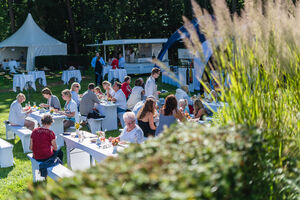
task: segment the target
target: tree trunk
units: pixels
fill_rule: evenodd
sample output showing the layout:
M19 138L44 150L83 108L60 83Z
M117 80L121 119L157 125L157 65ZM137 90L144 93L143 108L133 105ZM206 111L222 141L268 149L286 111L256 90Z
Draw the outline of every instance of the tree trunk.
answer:
M14 14L13 10L12 3L13 0L8 0L9 14L10 18L10 22L11 32L14 33L15 31L15 25Z
M70 4L70 0L66 0L66 3L68 14L70 25L72 37L73 38L74 50L75 54L79 54L79 51L77 38L75 30L75 25L73 16L72 11L71 5Z

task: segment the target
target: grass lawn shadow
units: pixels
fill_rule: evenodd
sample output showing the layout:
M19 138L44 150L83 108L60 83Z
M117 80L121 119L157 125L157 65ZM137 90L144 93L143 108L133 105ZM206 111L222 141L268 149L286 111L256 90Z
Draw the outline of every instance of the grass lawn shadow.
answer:
M7 178L8 174L13 170L15 166L11 166L13 167L1 168L0 171L0 179Z

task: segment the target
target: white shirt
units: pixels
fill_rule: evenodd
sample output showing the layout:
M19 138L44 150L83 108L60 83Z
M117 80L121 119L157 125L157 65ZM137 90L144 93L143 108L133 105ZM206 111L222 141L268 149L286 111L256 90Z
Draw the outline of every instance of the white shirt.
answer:
M134 108L134 107L138 102L142 100L142 96L141 94L144 89L140 86L135 86L134 88L133 86L132 92L129 97L128 101L127 102L127 106L129 110L130 108L130 110Z
M78 107L80 104L80 99L78 93L74 91L71 91L72 98L76 103Z
M27 115L26 112L24 112L22 107L20 103L16 100L14 101L13 102L10 107L9 118L9 122L14 125L24 126L25 119Z
M127 141L133 143L137 143L139 144L143 142L144 140L144 134L141 128L137 125L136 126L133 130L132 130L129 132L127 132L127 126L125 126L125 127L120 135L120 140L123 141Z
M151 75L147 80L145 86L145 95L146 97L153 96L157 99L155 100L158 100L157 90L157 86L155 82L155 80Z
M117 99L116 100L115 105L116 103L117 107L122 108L120 109L126 110L127 108L126 97L122 90L120 88L118 91L113 94L113 98Z
M66 102L64 109L65 111L69 111L70 113L75 112L75 113L74 117L71 118L75 118L75 122L79 122L79 119L78 108L76 103L72 98L68 104Z
M145 102L146 101L141 101L137 103L136 103L133 109L132 108L132 113L133 111L135 115L137 118L137 115L139 111L143 106Z
M189 105L193 105L193 101L191 99L185 91L179 88L175 90L177 91L176 92L175 96L178 102L180 99L184 99L187 100Z

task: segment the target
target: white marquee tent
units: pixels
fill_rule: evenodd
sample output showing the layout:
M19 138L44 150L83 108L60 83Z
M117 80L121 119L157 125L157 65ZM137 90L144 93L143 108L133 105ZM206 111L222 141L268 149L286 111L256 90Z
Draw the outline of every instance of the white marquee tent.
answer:
M67 44L59 41L49 35L42 30L35 22L32 17L30 13L29 13L24 24L20 27L21 28L8 38L0 43L0 54L8 55L12 53L10 52L16 50L13 48L27 48L26 71L30 71L34 69L34 62L35 56L46 55L67 55Z

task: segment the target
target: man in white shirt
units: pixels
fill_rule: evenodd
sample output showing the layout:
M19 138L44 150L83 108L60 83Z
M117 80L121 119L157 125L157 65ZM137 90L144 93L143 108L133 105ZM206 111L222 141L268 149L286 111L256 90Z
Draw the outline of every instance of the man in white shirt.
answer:
M124 69L125 67L125 59L121 53L119 55L119 67L120 69Z
M113 86L114 93L112 97L113 97L112 100L117 106L117 113L126 112L127 108L126 96L125 95L121 89L121 83L120 83L116 81Z
M21 104L27 99L23 93L19 93L17 96L15 102L14 100L10 107L9 117L9 121L11 125L22 126L24 126L29 129L32 130L34 129L35 123L32 121L25 119L32 111L30 108L25 108L23 109Z
M156 79L160 76L160 69L155 67L155 68L152 69L152 71L151 75L147 80L146 84L145 85L145 95L146 97L150 96L154 96L156 100L158 100L158 96L160 93L161 92L157 91L157 86L155 80Z

